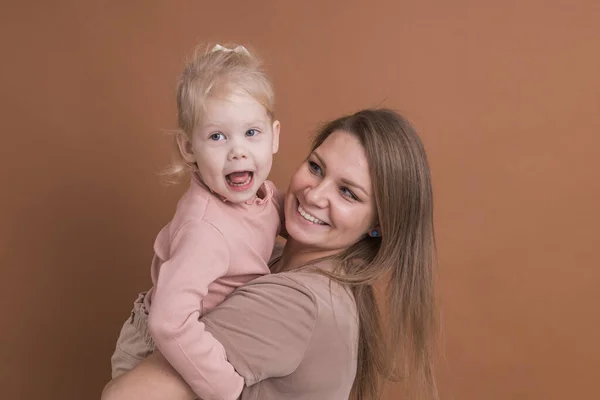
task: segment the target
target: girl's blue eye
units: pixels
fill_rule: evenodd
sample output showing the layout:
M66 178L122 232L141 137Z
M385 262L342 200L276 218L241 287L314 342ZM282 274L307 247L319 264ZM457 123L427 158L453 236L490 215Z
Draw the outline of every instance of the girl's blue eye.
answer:
M308 161L309 168L311 172L315 174L319 174L321 173L321 169L319 165L312 161Z
M348 188L344 187L343 187L339 190L341 190L343 196L350 198L354 200L358 200L357 196L350 190Z
M257 135L258 135L259 131L256 129L248 129L250 130L246 131L246 136L249 137L253 137Z
M210 139L214 141L224 140L225 138L224 134L222 133L214 133L210 135Z

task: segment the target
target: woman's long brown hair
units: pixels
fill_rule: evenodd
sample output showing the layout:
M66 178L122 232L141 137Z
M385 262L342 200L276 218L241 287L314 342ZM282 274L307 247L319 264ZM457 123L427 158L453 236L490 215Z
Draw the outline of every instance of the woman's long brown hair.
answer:
M433 271L435 249L432 190L429 167L423 144L410 123L395 111L384 109L365 110L332 121L321 129L313 144L313 150L320 146L331 133L342 130L355 135L364 146L369 164L378 221L381 235L375 238L366 236L340 255L339 269L330 275L335 280L350 287L356 302L360 325L359 332L357 375L352 389L351 398L358 400L375 400L380 398L383 384L386 380L402 380L406 385L406 399L438 399L433 372L433 339L436 326L433 281ZM386 282L386 303L380 309L376 300L374 285L378 282Z

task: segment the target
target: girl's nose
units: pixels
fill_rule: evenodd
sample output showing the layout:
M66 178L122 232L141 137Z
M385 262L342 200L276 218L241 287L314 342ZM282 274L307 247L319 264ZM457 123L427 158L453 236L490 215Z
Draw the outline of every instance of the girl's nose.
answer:
M228 160L230 161L243 159L247 158L247 153L246 149L242 146L240 145L234 144L231 148L228 155Z

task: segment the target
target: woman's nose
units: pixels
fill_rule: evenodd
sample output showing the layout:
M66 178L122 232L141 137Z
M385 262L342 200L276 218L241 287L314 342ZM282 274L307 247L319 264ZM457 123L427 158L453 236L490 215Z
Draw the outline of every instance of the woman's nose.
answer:
M305 189L305 193L304 193L306 201L311 205L313 205L319 208L323 208L327 207L328 203L328 198L327 191L328 193L327 183L322 182L318 185L313 187L309 187Z

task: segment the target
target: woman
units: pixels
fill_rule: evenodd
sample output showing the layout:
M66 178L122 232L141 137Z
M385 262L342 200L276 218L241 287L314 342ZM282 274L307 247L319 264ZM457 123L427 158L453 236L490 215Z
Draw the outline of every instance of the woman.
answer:
M255 280L239 289L203 319L209 331L223 344L230 362L247 383L241 399L379 399L383 380L401 377L407 384L409 398L438 398L432 374L431 346L434 322L432 262L435 245L434 240L431 184L428 164L422 143L408 122L392 110L379 109L362 111L330 122L318 133L309 156L292 177L285 200L286 229L289 236L281 257L273 262L273 274ZM195 397L184 382L157 353L137 368L109 383L102 394L105 400L138 399L191 399ZM386 282L387 306L380 310L376 304L374 283L381 280Z

